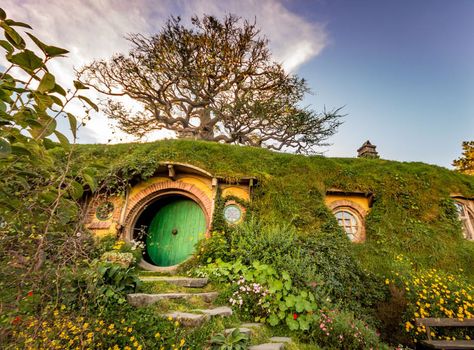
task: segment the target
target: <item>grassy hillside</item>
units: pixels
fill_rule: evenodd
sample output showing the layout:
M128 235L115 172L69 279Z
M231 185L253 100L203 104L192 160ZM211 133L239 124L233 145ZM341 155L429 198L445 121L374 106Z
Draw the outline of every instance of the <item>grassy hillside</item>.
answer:
M364 267L373 272L385 274L390 270L397 254L405 254L419 267L432 267L456 273L462 268L469 280L474 281L474 243L463 239L455 208L449 197L450 193L461 193L466 196L474 196L474 177L456 173L444 168L417 162L398 162L379 159L328 158L317 156L311 157L277 153L261 149L204 142L177 140L169 140L151 143L108 145L79 145L77 164L94 163L107 166L99 177L108 180L112 188L116 183L116 177L109 177L113 174L126 181L138 181L152 176L160 161L172 161L189 163L202 168L213 174L230 178L242 176L256 176L260 183L255 191L252 209L263 220L270 223L292 224L302 235L335 228L335 220L323 202L326 189L334 187L344 190L369 191L375 193L375 201L366 221L367 237L365 244L352 244L351 248Z

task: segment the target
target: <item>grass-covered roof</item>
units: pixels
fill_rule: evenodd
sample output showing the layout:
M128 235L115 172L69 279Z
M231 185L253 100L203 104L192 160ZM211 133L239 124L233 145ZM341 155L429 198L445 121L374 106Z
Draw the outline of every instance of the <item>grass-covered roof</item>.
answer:
M106 179L116 175L127 181L136 181L152 177L160 162L171 161L192 164L213 174L231 179L246 176L255 176L260 182L254 193L252 209L263 220L274 223L290 223L304 235L334 227L335 220L324 204L324 196L328 188L337 188L341 190L371 192L376 196L373 206L366 219L366 243L352 245L356 255L364 266L374 272L383 273L390 270L393 259L400 253L411 258L415 264L424 267L433 267L454 272L462 268L468 279L474 281L474 243L463 238L460 223L450 195L455 193L474 198L474 177L457 173L442 167L416 162L398 162L379 159L335 158L277 153L262 149L196 141L178 140L167 140L150 143L139 143L108 145L79 145L77 164L94 163L104 165L104 171L98 176Z

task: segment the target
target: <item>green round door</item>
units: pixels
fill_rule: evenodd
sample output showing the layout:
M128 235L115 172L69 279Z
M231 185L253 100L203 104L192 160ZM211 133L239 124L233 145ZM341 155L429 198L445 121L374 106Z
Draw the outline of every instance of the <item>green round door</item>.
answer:
M203 211L197 203L189 199L180 198L176 199L160 208L154 217L150 225L146 241L146 246L148 255L154 264L158 266L172 266L181 263L193 254L195 244L204 236L206 229L206 221Z

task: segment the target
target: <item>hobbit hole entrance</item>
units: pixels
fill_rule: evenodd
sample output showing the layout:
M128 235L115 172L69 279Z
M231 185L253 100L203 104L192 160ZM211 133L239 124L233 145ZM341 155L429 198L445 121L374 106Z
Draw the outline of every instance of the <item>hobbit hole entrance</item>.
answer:
M235 199L226 202L225 208L219 208L229 224L239 224L245 216L245 209L238 201L250 202L251 190L256 182L255 178L249 177L235 178L217 177L193 165L173 162L164 162L159 165L151 178L131 181L130 186L124 194L115 195L96 194L87 201L88 212L86 219L87 228L99 236L112 235L129 242L133 240L142 242L144 247L144 258L138 263L141 267L148 270L173 273L180 264L193 254L195 245L199 239L208 236L217 198L230 197Z
M165 195L147 205L143 211L138 217L133 229L133 239L143 242L145 246L144 253L144 257L145 261L155 266L163 267L174 266L184 261L193 254L195 244L205 236L207 226L205 214L198 203L188 197L181 195Z

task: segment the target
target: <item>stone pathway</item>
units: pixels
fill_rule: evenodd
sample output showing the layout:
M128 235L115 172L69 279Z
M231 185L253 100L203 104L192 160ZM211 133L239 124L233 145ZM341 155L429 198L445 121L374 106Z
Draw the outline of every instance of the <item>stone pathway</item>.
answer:
M225 306L208 309L197 309L184 312L180 311L172 311L165 314L163 316L179 322L186 327L197 327L208 321L213 317L227 317L232 315L232 308ZM217 298L218 292L188 293L189 292L177 293L164 293L156 294L138 293L128 294L127 299L130 304L137 307L148 306L161 300L170 299L188 299L196 297L201 298L206 302L211 303ZM177 276L140 276L140 279L145 282L162 282L172 284L180 287L195 288L204 288L208 283L208 278L192 278ZM267 343L250 346L248 350L284 350L286 344L291 342L291 338L287 337L271 337ZM230 334L237 328L242 333L250 337L255 330L263 325L259 323L243 323L238 327L230 328L223 331L226 336Z
M150 305L164 299L189 299L195 297L201 298L206 302L212 302L217 298L218 294L217 292L206 292L204 293L164 293L156 294L138 293L128 294L127 297L128 302L133 306L140 307Z
M200 288L205 287L208 283L208 278L194 278L174 276L140 276L140 280L147 282L164 282L175 285L183 287L194 288Z

